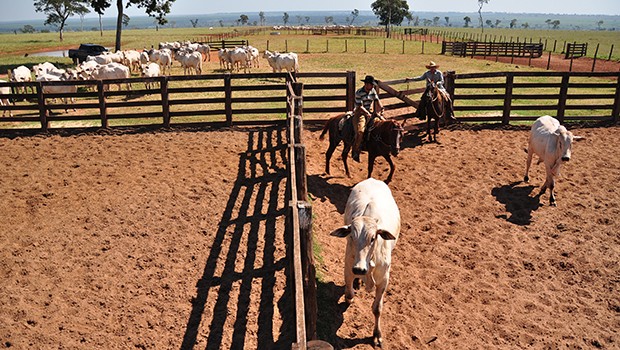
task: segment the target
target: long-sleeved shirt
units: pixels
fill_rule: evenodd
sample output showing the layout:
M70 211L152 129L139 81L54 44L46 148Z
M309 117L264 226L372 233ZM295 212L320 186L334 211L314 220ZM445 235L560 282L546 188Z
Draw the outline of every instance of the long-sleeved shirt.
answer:
M416 81L420 81L429 79L430 80L436 83L437 87L443 90L445 90L444 84L444 80L443 75L441 71L437 70L433 73L429 70L430 71L427 71L422 75L418 77L411 78L411 80Z

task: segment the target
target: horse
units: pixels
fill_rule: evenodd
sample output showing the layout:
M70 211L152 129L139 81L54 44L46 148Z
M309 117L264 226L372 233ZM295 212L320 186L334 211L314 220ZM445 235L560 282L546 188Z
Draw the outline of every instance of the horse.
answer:
M395 167L390 155L397 156L400 151L400 146L404 130L401 125L392 120L383 120L375 114L373 114L372 123L368 123L362 148L368 151L368 178L371 177L376 157L383 156L390 166L390 172L387 178L384 182L387 184L391 181ZM330 175L330 160L337 146L343 141L344 147L341 155L347 177L350 177L350 174L347 161L349 153L354 141L354 132L352 122L352 113L349 112L332 117L326 122L319 139L322 140L329 131L329 145L326 155L325 173Z
M424 93L426 100L425 113L427 117L426 120L426 133L429 142L437 142L437 135L439 132L439 122L442 121L446 125L456 121L452 114L452 110L449 105L451 102L449 98L442 92L434 81L428 80L426 90ZM431 125L434 132L431 136Z

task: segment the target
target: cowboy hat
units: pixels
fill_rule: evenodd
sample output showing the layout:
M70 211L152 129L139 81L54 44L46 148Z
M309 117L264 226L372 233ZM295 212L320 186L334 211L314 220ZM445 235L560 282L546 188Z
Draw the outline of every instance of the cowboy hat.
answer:
M365 83L369 83L376 84L376 82L373 76L369 75L368 75L362 80L361 81Z
M426 66L427 69L433 68L437 68L440 66L438 65L433 61L429 61L431 62L427 65Z

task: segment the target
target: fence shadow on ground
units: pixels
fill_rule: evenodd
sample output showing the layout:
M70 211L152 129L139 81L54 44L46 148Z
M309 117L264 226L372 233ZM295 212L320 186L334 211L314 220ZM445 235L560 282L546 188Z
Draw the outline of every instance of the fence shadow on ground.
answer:
M512 182L514 183L493 188L491 194L501 203L505 205L507 211L511 213L511 216L503 215L498 216L498 218L503 218L514 224L521 225L527 225L531 223L532 216L532 212L536 210L541 206L540 201L540 193L532 197L531 193L536 187L531 185L525 186L516 186L522 182Z
M282 223L277 219L286 216L286 209L278 206L284 199L280 198L282 187L286 185L286 170L282 159L287 159L283 128L275 127L248 132L248 150L240 154L238 173L216 233L201 278L196 282L197 293L192 302L192 308L180 349L194 349L198 342L199 334L205 333L208 324L206 349L222 349L230 340L230 348L244 348L247 340L249 323L258 323L257 340L257 349L288 348L295 340L295 316L293 304L293 285L288 280L290 275L288 257L276 258L276 241L283 239L276 236L277 228ZM276 274L283 271L287 278L285 293L276 301ZM250 306L258 302L252 298L252 289L256 289L260 284L260 295L257 319L250 319ZM282 318L282 329L273 329L276 306ZM224 333L231 331L225 328L233 324L232 339L224 339ZM236 264L243 258L243 267L241 271ZM209 300L215 300L215 305L207 304ZM212 319L205 319L212 311ZM236 313L230 313L229 309L236 309ZM257 259L258 253L263 255Z

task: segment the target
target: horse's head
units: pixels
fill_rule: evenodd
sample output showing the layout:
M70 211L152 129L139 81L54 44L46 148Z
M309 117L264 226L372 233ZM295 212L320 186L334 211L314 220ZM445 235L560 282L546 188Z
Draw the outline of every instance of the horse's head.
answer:
M393 156L397 156L399 154L404 130L401 125L390 119L390 131L389 135L390 152Z

